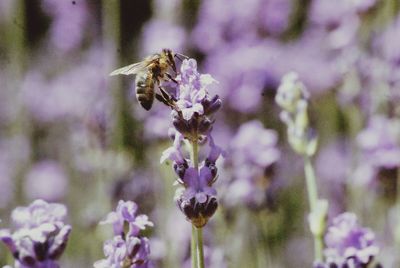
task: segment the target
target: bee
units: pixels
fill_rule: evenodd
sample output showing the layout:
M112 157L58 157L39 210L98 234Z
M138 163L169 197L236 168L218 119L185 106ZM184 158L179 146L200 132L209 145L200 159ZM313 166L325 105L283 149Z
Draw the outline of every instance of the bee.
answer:
M145 110L150 110L153 104L155 98L160 101L169 106L172 106L172 97L160 87L161 82L169 80L178 83L168 71L172 68L176 77L177 72L175 58L181 56L187 57L181 54L175 53L168 49L163 49L161 53L155 54L146 58L142 61L117 69L110 73L111 76L123 74L124 75L136 75L135 85L136 83L136 97L138 101ZM155 88L156 84L160 90L161 95L155 92Z

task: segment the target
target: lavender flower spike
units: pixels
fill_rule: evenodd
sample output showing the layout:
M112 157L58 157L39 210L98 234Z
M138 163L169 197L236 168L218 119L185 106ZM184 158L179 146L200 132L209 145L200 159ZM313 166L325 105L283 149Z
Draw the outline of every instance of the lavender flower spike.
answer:
M367 267L373 260L375 256L379 253L379 249L376 243L374 234L370 229L361 227L358 222L355 214L347 212L337 216L333 221L325 236L325 240L326 248L324 252L326 262L323 266L321 263L319 267Z
M71 229L71 225L67 225L63 222L66 215L66 208L63 204L49 203L42 200L36 200L27 207L18 207L12 213L12 222L17 229L12 233L7 229L0 230L0 239L8 247L15 259L15 268L59 268L57 260L62 254L66 246Z
M145 230L148 226L152 227L153 223L149 221L147 215L136 215L136 213L138 208L135 202L120 200L115 211L109 213L104 221L100 222L100 224L112 224L113 226L115 237L111 240L107 240L104 244L103 250L106 258L98 261L94 263L94 268L147 268L151 267L151 262L149 262L148 257L150 253L149 242L147 238L140 236L140 231ZM124 230L124 226L128 226L128 230Z

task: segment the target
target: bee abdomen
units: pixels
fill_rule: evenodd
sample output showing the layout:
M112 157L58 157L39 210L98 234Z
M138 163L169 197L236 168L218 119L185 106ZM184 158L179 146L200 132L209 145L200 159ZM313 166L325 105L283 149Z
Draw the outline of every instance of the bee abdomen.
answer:
M155 95L154 88L154 83L153 76L151 72L143 72L145 73L137 74L136 79L136 96L138 101L144 109L149 110L151 109L154 99Z

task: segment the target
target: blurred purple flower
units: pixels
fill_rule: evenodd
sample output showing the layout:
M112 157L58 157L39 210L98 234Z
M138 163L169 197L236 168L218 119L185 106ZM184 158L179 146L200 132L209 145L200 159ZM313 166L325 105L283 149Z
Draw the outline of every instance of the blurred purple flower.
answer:
M327 42L332 49L338 49L347 48L352 44L356 43L358 38L357 33L361 24L360 14L367 11L369 9L375 4L376 0L355 1L341 0L333 2L328 0L317 0L312 2L310 12L310 20L313 25L324 30L327 35Z
M4 242L11 252L15 259L15 266L23 268L59 268L57 260L62 254L66 246L71 228L71 226L64 223L67 211L65 205L54 203L48 203L42 200L36 200L27 207L19 207L14 210L11 217L16 230L12 233L7 229L0 230L0 240Z
M41 198L47 201L56 201L64 198L68 190L68 178L60 164L55 161L51 160L45 160L35 164L26 176L25 186L24 190L25 194L28 198L33 199Z
M109 213L104 221L100 222L100 224L112 224L114 231L114 238L111 240L107 240L104 244L104 253L106 258L93 263L95 268L107 268L112 267L119 268L123 268L127 267L132 268L148 268L152 265L148 258L150 251L148 239L140 236L140 231L145 230L148 226L152 227L153 223L149 221L147 215L136 215L138 207L137 204L131 201L126 201L120 200L115 211ZM128 225L128 231L124 229L125 225Z
M351 168L350 164L351 160L349 147L349 143L342 139L330 143L321 148L316 157L315 166L317 178L322 182L320 186L321 190L328 193L329 205L329 215L337 215L343 212L346 206L345 189L348 178ZM331 165L328 163L336 163L335 165Z
M362 151L364 160L371 164L372 166L377 168L381 167L388 168L398 167L400 162L400 124L397 119L390 119L383 116L376 115L370 119L366 128L357 135L357 143Z
M165 107L158 105L154 105L150 111L147 111L137 105L134 108L134 116L142 121L144 126L143 128L144 134L144 138L152 140L161 139L165 138L165 133L167 133L170 126L170 115L166 112ZM132 86L135 87L135 85Z
M52 24L50 30L50 41L56 48L62 52L68 52L78 47L81 43L84 37L84 31L89 19L89 12L87 4L85 0L78 0L72 1L66 0L56 1L46 0L42 2L44 11L52 16L53 18Z
M196 45L204 52L209 52L216 49L220 49L225 43L243 39L250 40L258 39L260 33L271 35L277 35L283 32L287 27L292 6L290 1L284 0L253 0L244 2L239 0L230 1L229 5L222 1L215 0L203 1L200 9L198 23L193 32L193 38Z
M205 63L205 68L217 78L220 83L218 86L221 96L230 106L234 110L245 113L250 113L258 111L263 100L263 92L270 90L274 90L278 87L281 77L285 74L291 71L295 71L313 95L320 94L332 89L340 80L341 76L337 66L336 59L337 55L331 53L330 48L326 46L323 40L324 36L317 32L309 32L298 40L284 44L272 39L264 39L259 41L251 42L240 41L227 44L219 50L209 53ZM302 54L297 52L302 50Z
M374 115L369 120L367 127L358 134L357 139L357 144L360 149L360 155L358 165L352 174L354 183L372 188L387 198L395 198L396 194L397 169L400 167L400 124L396 118L388 118L382 115Z
M108 59L104 55L104 51L94 46L85 56L79 64L77 63L74 68L66 70L63 73L49 79L41 72L36 70L28 72L23 82L21 98L24 104L35 119L44 122L51 122L62 119L64 120L72 118L87 119L107 118L107 111L110 111L111 97L107 87L106 79Z
M165 48L173 49L171 50L175 51L180 52L184 50L184 46L186 35L184 29L178 25L175 25L167 21L154 19L148 22L147 22L142 31L141 46L141 54L144 56L153 54L158 52Z
M224 196L223 200L228 206L232 206L242 202L252 207L257 207L265 203L270 182L270 172L273 164L279 160L280 156L280 152L277 147L278 138L275 131L264 128L261 122L254 120L241 125L237 133L232 139L228 153L227 164L232 167L232 174L233 178L229 185L224 186Z
M321 33L309 31L311 32L304 33L302 37L295 42L284 45L277 64L278 69L280 74L279 78L285 74L292 71L297 73L300 79L305 85L312 95L321 94L331 89L337 85L340 80L341 75L337 66L337 54L333 53L330 48L325 43L324 37ZM297 52L302 51L302 53Z
M331 225L328 229L325 238L326 248L324 252L327 265L336 265L336 267L364 267L373 260L380 250L376 244L374 234L370 229L361 227L358 222L355 214L347 212L337 216L333 221Z
M346 178L349 159L347 143L342 140L338 140L330 143L323 147L318 154L316 161L316 171L319 177L324 178L330 181L335 182L344 182ZM326 164L328 163L339 163L336 167ZM336 168L340 167L340 169Z
M272 40L265 40L261 42L252 42L248 43L240 41L232 44L227 44L219 50L208 54L205 63L205 67L207 71L217 78L219 82L218 87L221 98L233 109L241 112L253 112L257 110L262 102L262 93L265 88L274 88L278 85L281 74L280 65L280 61L283 54L281 44Z
M267 32L273 35L277 35L283 32L287 27L289 23L289 17L291 12L292 6L292 2L288 0L265 0L261 2L261 7L259 10L260 14L259 16L261 21L261 25L265 28Z
M384 32L377 37L374 44L376 48L382 57L389 62L396 65L400 65L400 47L395 45L400 41L400 16L398 16L386 29Z
M328 0L316 0L312 2L310 14L311 21L319 26L323 26L331 30L336 28L340 26L340 24L344 24L349 17L357 17L361 13L366 11L370 8L376 4L376 0L358 0L354 1L350 0L341 0L333 2Z

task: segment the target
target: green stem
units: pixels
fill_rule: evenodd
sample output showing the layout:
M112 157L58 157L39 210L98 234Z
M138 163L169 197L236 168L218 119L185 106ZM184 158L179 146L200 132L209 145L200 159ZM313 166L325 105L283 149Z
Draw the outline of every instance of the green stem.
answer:
M194 168L198 170L199 165L198 152L198 148L197 137L195 140L197 141L191 141L192 147L192 152L191 159L194 166Z
M192 233L191 248L192 268L204 268L204 262L203 243L202 228L198 228L193 225L192 226ZM192 147L191 154L191 160L195 169L198 171L199 167L198 150L199 150L198 145L198 139L196 135L191 142Z
M314 170L311 163L309 156L305 156L304 161L304 170L305 172L307 189L309 202L310 208L311 211L315 211L317 204L318 199L317 188Z
M109 68L104 75L107 75L115 67L120 65L121 60L117 48L121 47L120 16L120 1L114 0L102 0L102 16L103 26L102 24L103 45L109 53L112 53L112 63L105 68ZM115 119L116 123L112 135L112 141L115 148L120 149L123 147L124 125L123 113L124 101L124 96L121 79L107 79L110 89L113 92L114 110Z
M203 244L203 239L202 228L198 228L194 227L195 231L196 229L197 247L197 254L198 268L204 268L204 261Z
M197 261L198 263L197 256L197 242L196 238L197 238L196 232L196 228L193 224L192 226L192 230L191 245L191 258L192 268L197 268Z
M309 156L305 156L304 159L304 169L305 173L307 190L308 194L309 204L311 213L316 212L317 209L318 197L316 179L314 170L311 163L310 158ZM323 245L322 236L318 235L314 235L314 242L315 260L318 261L322 261L322 255Z

